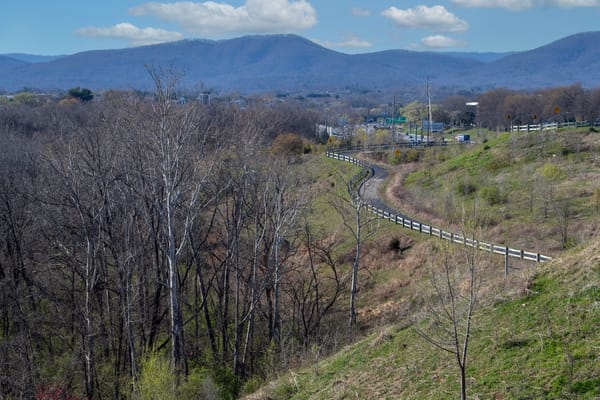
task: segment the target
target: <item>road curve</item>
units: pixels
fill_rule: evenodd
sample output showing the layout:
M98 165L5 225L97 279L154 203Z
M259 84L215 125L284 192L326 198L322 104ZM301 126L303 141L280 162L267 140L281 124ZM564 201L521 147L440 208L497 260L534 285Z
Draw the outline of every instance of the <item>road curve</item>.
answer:
M388 174L386 170L380 167L372 165L343 153L328 150L326 156L334 159L352 163L363 168L352 180L359 186L353 186L352 191L357 190L359 196L363 199L367 209L381 217L409 229L455 243L476 248L496 254L501 254L505 256L506 271L508 271L508 258L512 257L530 261L541 262L550 261L552 257L536 253L485 242L459 234L443 230L412 219L392 209L382 202L378 195L379 187ZM363 173L366 169L369 173Z

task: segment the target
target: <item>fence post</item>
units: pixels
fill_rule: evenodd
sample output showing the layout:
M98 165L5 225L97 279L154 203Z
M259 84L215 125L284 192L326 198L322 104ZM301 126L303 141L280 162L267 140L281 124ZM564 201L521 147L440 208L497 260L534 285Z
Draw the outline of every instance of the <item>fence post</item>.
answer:
M508 275L509 265L509 248L507 247L505 247L505 279Z

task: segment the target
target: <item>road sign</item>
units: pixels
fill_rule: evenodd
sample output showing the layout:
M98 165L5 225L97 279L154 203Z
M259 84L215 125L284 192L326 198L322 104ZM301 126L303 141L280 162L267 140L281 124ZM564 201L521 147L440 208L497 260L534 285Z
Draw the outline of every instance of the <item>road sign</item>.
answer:
M390 124L388 125L395 124L401 124L406 122L406 117L402 116L391 119L393 118L386 118L386 124Z
M560 108L557 106L556 106L553 111L554 111L555 114L559 114L560 112Z

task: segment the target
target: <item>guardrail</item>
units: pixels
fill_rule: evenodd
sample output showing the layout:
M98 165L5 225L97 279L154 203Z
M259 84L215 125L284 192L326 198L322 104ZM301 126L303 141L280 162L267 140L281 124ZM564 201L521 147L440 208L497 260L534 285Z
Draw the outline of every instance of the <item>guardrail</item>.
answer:
M443 230L434 226L428 225L399 214L381 209L371 204L366 203L366 209L382 218L390 221L405 228L427 235L437 237L443 240L447 240L453 243L460 244L496 254L505 255L505 274L508 270L508 258L510 257L537 262L551 261L552 257L536 253L485 242L459 234ZM359 196L359 189L361 184L371 176L372 170L369 164L350 156L332 151L327 151L326 156L330 158L351 163L361 167L361 171L352 177L349 183L349 190L354 190L351 196Z
M517 125L511 125L510 130L512 132L525 132L545 130L554 130L568 128L574 128L595 126L599 126L598 122L592 123L585 121L581 121L577 122L564 122L560 123L556 122L548 123L533 124Z

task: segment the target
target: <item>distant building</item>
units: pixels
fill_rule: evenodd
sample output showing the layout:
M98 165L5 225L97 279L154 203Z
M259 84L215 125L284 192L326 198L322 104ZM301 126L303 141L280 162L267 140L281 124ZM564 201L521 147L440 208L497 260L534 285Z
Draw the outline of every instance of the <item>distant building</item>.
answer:
M204 92L200 94L197 99L202 105L210 105L211 95L210 97L210 92Z
M444 129L444 124L439 122L431 122L431 132L442 132ZM423 120L422 123L422 130L425 132L429 131L429 124L430 124L428 120Z

